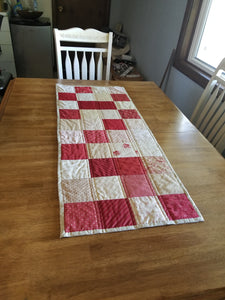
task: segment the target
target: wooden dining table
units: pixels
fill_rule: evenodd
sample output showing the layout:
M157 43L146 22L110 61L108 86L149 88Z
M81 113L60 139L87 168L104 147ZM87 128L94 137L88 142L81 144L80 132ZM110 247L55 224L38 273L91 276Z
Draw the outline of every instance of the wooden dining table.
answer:
M56 83L65 83L69 81L54 79L17 78L11 81L0 107L0 264L0 299L5 300L63 300L67 299L108 300L141 300L145 299L172 300L220 300L225 299L225 160L179 110L154 82L104 81L89 81L88 85L108 86L123 86L144 118L167 157L205 219L204 222L188 224L165 226L113 233L100 234L60 239L59 210L57 183L57 144ZM87 85L85 81L73 81L77 85Z

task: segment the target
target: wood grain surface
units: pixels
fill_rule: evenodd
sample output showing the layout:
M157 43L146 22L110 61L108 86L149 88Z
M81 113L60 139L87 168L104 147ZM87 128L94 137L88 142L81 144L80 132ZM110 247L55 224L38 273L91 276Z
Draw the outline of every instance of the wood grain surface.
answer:
M0 112L3 116L0 123L0 299L5 300L63 300L67 299L108 300L140 299L175 300L225 300L225 163L223 158L194 127L153 82L80 82L74 81L73 84L104 85L117 85L124 86L150 128L205 219L206 222L158 227L129 231L59 239L59 208L57 188L57 151L55 82L67 82L53 79L26 79L18 78L11 84L4 100L4 114Z

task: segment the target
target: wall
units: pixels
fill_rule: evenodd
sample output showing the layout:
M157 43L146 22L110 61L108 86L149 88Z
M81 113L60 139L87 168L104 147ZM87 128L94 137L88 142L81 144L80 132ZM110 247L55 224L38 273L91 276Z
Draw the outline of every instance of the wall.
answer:
M37 0L38 5L38 9L39 11L43 11L43 13L42 17L46 17L50 18L51 24L52 22L52 1L50 0ZM22 5L23 5L23 8L33 9L33 0L20 0ZM17 4L16 3L16 0L9 0L9 2L13 5Z
M115 23L120 23L122 22L120 18L121 10L121 2L123 1L119 0L111 0L110 15L110 27L112 28L117 24Z
M169 78L167 86L165 92L168 96L181 111L190 119L191 116L198 100L203 92L203 88L198 85L176 69L172 68Z
M112 27L118 22L123 23L124 27L124 32L129 36L132 52L138 61L138 67L146 80L153 80L159 85L172 51L176 47L187 2L187 0L111 0L110 26ZM172 68L165 92L170 98L186 116L190 117L196 103L203 89L174 68ZM37 0L39 10L43 11L43 17L49 17L52 21L52 9L51 0ZM24 6L32 7L33 0L20 0ZM11 1L15 4L15 0Z
M186 7L187 0L121 0L112 0L111 3L112 10L111 11L110 23L111 27L117 22L122 22L124 26L124 32L129 36L131 47L132 52L136 58L139 69L146 80L154 80L159 86L173 49L176 48ZM174 68L172 68L165 92L170 98L186 116L190 117L191 114L202 90L199 86Z
M43 17L46 17L50 18L51 22L52 25L52 1L50 0L37 0L38 4L38 10L43 11Z

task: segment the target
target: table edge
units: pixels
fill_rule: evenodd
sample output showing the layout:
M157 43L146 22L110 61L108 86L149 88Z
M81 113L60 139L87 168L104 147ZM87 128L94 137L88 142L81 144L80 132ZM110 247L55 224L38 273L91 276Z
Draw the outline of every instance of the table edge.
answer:
M5 93L2 99L2 101L0 107L0 121L1 121L4 114L5 109L6 107L11 94L12 93L15 82L15 79L11 79L9 83Z

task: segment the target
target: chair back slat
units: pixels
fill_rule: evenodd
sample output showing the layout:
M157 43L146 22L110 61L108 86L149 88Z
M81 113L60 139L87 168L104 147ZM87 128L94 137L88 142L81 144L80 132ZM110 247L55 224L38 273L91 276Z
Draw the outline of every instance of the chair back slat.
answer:
M225 130L223 130L223 134L221 135L220 139L217 144L216 146L218 151L221 153L223 153L223 152L225 148Z
M207 86L207 89L204 90L193 112L190 120L191 120L195 125L198 119L199 115L199 114L201 111L202 107L204 107L207 98L208 100L216 84L216 80L212 80L214 81L209 82Z
M74 79L76 80L80 80L80 64L78 58L77 51L75 51L74 62L74 69L73 67L74 71Z
M215 147L222 154L225 150L225 87L225 57L219 65L215 71L200 98L192 115L191 120L192 122L201 132Z
M103 66L102 53L99 53L99 56L97 66L97 80L102 80Z
M109 32L108 48L107 50L108 54L107 58L106 71L106 80L110 80L110 68L111 64L112 48L113 36L112 31L110 34Z
M220 139L221 135L222 136L225 129L224 119L222 117L221 115L221 117L217 122L211 133L211 141L214 146L217 144Z
M59 30L55 28L54 31L54 37L55 39L58 76L60 79L67 78L65 79L87 80L104 79L109 80L110 78L111 56L112 52L112 32L106 33L93 29L88 29L84 30L80 28L73 28L65 30ZM80 43L88 43L88 47L80 46L79 47ZM103 68L103 62L106 58L106 68ZM65 42L69 42L70 46L65 46ZM98 57L99 55L98 61L95 61L95 56ZM91 47L90 44L95 44ZM72 41L74 45L71 45Z
M209 114L209 121L203 132L204 135L207 136L208 140L211 142L213 137L217 131L216 132L216 128L218 131L217 125L225 110L225 102L222 101L224 97L225 93L225 90L223 90L223 91L219 97L218 97L213 106ZM208 134L212 133L211 134L211 135Z
M89 67L89 79L91 80L95 80L95 65L94 54L95 53L91 52L91 57Z
M86 52L83 52L83 56L81 65L82 73L82 80L86 80L88 79L87 74L87 65Z
M200 114L196 123L196 127L198 127L201 132L202 132L209 120L209 115L211 112L211 108L218 95L219 90L219 86L217 86L217 87L209 98Z
M71 60L69 55L69 51L66 51L65 67L66 71L66 77L67 79L71 79L73 78L72 73L72 69Z

